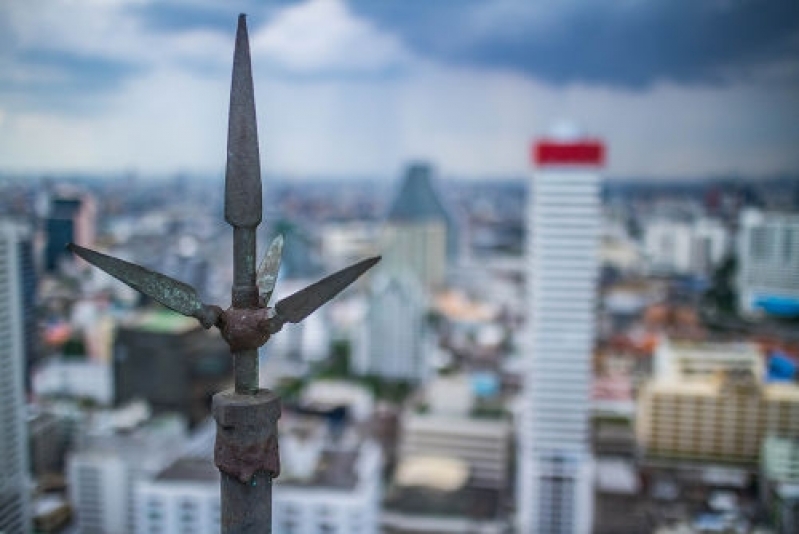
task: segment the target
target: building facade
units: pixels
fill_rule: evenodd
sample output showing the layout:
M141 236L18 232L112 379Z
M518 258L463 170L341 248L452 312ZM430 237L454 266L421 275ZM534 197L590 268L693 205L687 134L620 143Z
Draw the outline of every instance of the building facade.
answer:
M68 243L73 242L82 246L92 246L95 238L97 209L96 200L90 195L73 192L57 194L50 199L49 208L45 221L45 227L47 238L44 253L44 267L49 273L57 270L64 259L71 261L72 257L65 247Z
M706 276L712 274L712 269L720 263L729 249L729 233L720 220L705 217L690 221L678 221L662 219L656 219L645 225L643 243L649 266L650 272L657 274L687 274L701 276Z
M210 459L181 458L153 478L138 481L135 487L135 534L166 533L185 534L216 534L220 532L221 519L220 498L220 476L216 467Z
M12 222L0 221L0 300L3 304L0 308L0 400L4 408L0 414L0 531L9 534L25 534L30 531L30 490L28 476L28 450L25 415L24 369L25 365L25 329L22 274L22 259L20 255L20 244L25 237L25 230Z
M389 210L386 221L382 229L379 245L383 255L380 269L392 272L411 273L426 288L440 287L445 279L448 259L456 255L458 240L456 226L433 185L431 166L424 164L414 164L409 167L397 194Z
M67 459L67 479L70 492L70 500L76 516L79 532L86 534L132 534L136 532L138 510L135 490L139 481L153 478L177 457L186 438L185 423L177 416L163 416L151 420L146 424L132 428L125 427L123 432L107 433L107 428L96 434L90 430L82 443Z
M639 450L645 458L652 460L685 461L699 461L726 464L737 464L750 468L757 465L762 444L766 436L771 435L799 438L799 386L785 383L765 383L751 372L730 370L716 375L692 379L683 376L658 378L644 385L639 393L636 431Z
M142 397L152 406L156 413L175 412L183 414L192 425L204 420L210 413L210 399L213 394L227 387L232 365L228 347L217 330L205 330L195 319L182 316L170 310L145 310L121 324L117 331L114 346L113 379L114 402L116 406Z
M739 224L738 261L738 286L739 310L746 314L753 314L763 310L768 314L799 317L799 215L795 214L746 210L741 214Z
M598 170L604 159L604 146L596 140L542 140L534 146L533 155L536 168L532 182L528 215L527 285L529 293L527 356L523 401L520 410L517 509L519 531L545 533L587 533L592 529L593 506L593 463L590 445L590 419L591 363L595 332L596 285L598 274L598 243L601 224Z
M422 290L415 278L395 274L381 273L373 277L369 299L369 309L359 331L361 335L356 346L356 352L353 362L354 371L361 375L372 375L391 380L422 381L428 373L425 358L425 317L426 307Z

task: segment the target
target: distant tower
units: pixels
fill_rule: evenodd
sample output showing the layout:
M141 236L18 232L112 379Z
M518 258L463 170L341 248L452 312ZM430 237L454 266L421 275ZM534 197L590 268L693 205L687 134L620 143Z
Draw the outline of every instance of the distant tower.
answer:
M591 378L591 361L595 331L596 284L598 271L598 239L600 224L600 180L598 170L604 160L604 147L599 141L578 138L567 140L543 139L533 146L533 157L536 169L533 176L528 217L529 232L527 281L529 293L529 339L524 397L519 428L518 514L519 532L546 534L589 533L592 528L593 504L593 463L589 437L589 401Z
M448 260L456 255L458 239L455 225L435 189L431 180L432 169L429 165L417 163L409 166L398 193L388 213L383 232L383 254L382 269L395 272L402 270L413 273L426 288L435 287L443 284Z
M30 515L27 442L25 414L25 397L23 376L25 353L25 330L23 280L22 272L24 260L21 256L21 244L25 238L23 229L10 222L0 220L0 300L3 304L0 308L0 399L4 408L0 412L0 531L9 534L25 534L30 532Z
M96 215L97 209L95 200L90 194L59 194L51 198L49 212L45 221L45 228L47 237L44 266L49 273L57 269L62 258L72 258L65 248L68 243L73 242L82 246L93 246L96 230Z

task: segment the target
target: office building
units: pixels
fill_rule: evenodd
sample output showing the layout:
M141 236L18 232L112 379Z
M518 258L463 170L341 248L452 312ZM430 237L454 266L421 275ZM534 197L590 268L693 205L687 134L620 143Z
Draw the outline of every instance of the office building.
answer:
M317 415L284 414L280 428L281 460L281 476L275 480L273 496L273 532L304 534L322 532L378 534L381 496L381 450L376 443L362 434L362 430L351 424L340 425Z
M28 475L28 449L26 428L24 376L25 362L25 323L23 270L24 260L21 256L21 243L26 237L25 229L9 221L0 221L0 300L3 304L0 308L0 401L4 409L0 413L0 531L10 534L27 534L30 530L30 491Z
M402 431L397 455L402 459L417 457L443 457L457 459L464 462L469 472L469 485L476 488L501 489L507 487L510 462L511 423L501 410L497 410L490 416L477 414L471 381L465 376L440 378L427 386L424 409L414 406L408 408L401 417L400 424Z
M185 422L177 416L159 416L144 423L134 404L102 418L98 418L96 428L84 430L85 435L75 451L70 454L67 461L67 479L70 491L70 500L76 515L79 532L86 534L132 534L136 532L137 510L135 489L139 481L151 479L178 457L186 436Z
M91 195L74 192L65 192L54 195L50 200L49 210L45 220L46 242L44 254L44 267L49 273L57 270L63 261L71 261L72 257L65 247L70 241L82 246L92 247L95 238L97 209L96 201Z
M135 534L167 533L218 534L220 530L220 474L212 460L207 458L180 458L158 474L154 478L139 480L135 487Z
M231 376L232 360L228 347L216 329L204 330L196 319L186 317L165 309L148 309L137 314L119 326L114 347L113 378L114 401L117 406L134 399L145 398L156 413L175 412L182 414L193 425L205 419L210 413L210 400L213 394L227 387Z
M657 377L644 385L639 392L636 422L636 433L639 452L647 461L672 462L707 462L719 464L734 464L750 469L757 465L763 441L768 434L799 439L799 386L788 383L764 383L762 370L754 372L749 369L734 368L709 375L678 375Z
M799 531L799 440L784 438L776 436L769 436L764 440L761 455L761 472L760 487L763 503L778 534L790 534Z
M510 526L506 516L500 513L501 505L500 490L476 487L470 484L470 471L467 462L445 456L414 456L405 458L400 461L387 492L381 517L382 532L393 534L459 534L465 532L479 534L502 534L508 532Z
M379 247L384 256L379 269L391 272L412 273L425 288L438 287L442 285L445 278L448 258L452 258L456 255L458 239L456 227L432 183L432 168L425 164L413 164L409 168L397 194L389 210L382 232Z
M649 265L649 271L655 274L685 274L701 276L711 275L714 267L720 264L729 250L729 233L720 220L703 217L688 221L679 221L664 219L653 219L644 225L643 245Z
M700 342L688 340L675 340L664 336L659 339L653 355L653 371L656 378L670 378L678 380L682 377L689 379L703 379L715 377L720 372L735 371L747 371L759 379L763 379L763 358L756 344L744 342Z
M756 210L745 210L740 217L737 255L738 261L738 304L740 312L751 315L760 312L778 316L793 317L799 316L799 215L779 212L764 212Z
M595 329L596 285L598 274L598 243L601 226L599 194L599 170L604 160L604 145L594 140L570 137L561 139L543 139L533 146L535 169L531 185L528 215L527 286L529 291L528 338L523 398L518 429L517 525L520 532L555 533L587 533L592 529L593 505L593 463L590 445L590 400Z
M425 316L426 308L424 295L418 281L413 276L385 273L379 273L372 280L367 311L360 329L360 335L352 363L353 371L360 375L373 375L389 380L397 380L417 382L423 380L427 375L425 331Z

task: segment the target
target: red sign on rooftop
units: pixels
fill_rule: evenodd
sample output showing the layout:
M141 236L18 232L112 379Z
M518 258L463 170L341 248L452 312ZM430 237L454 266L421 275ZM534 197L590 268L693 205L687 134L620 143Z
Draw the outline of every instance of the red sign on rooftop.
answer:
M538 166L558 165L575 166L600 166L604 164L605 152L605 146L598 140L560 141L544 139L534 144L532 156L534 163Z

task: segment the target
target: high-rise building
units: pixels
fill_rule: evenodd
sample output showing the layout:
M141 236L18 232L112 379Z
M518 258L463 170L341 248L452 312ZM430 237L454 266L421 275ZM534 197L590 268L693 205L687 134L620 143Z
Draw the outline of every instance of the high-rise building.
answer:
M447 259L455 255L457 248L457 237L455 225L433 185L430 166L425 164L415 164L410 166L389 211L381 236L381 250L383 255L380 270L410 272L426 287L436 287L442 284L446 275Z
M528 219L529 230L527 283L529 294L528 326L529 332L523 402L520 408L517 510L519 531L545 534L589 532L592 527L593 505L593 461L590 446L590 421L591 363L595 332L596 285L598 274L598 241L600 229L599 169L604 161L604 146L599 140L581 139L543 139L533 146L533 157L536 169L532 181Z
M738 286L739 308L742 313L751 314L761 310L774 315L799 317L799 215L775 212L762 212L758 210L747 210L741 213L738 248Z
M65 247L68 243L73 242L82 246L92 246L95 238L97 209L95 200L91 195L70 193L57 195L50 200L49 212L45 221L45 227L47 238L45 249L44 267L49 272L55 271L59 266L63 258L73 258Z
M0 413L0 531L9 534L23 534L30 531L30 510L27 443L25 415L25 395L23 374L25 365L25 334L23 274L23 259L20 254L20 243L25 237L24 229L9 221L0 221L0 300L3 304L0 308L0 404L4 407Z

